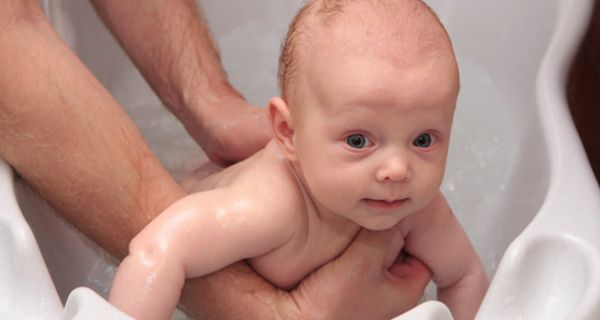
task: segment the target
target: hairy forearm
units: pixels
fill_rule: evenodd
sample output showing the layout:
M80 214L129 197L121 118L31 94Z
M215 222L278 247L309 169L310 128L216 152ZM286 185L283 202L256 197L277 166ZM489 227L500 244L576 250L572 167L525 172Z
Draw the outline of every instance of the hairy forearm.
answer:
M246 158L263 148L272 135L263 111L253 107L230 84L222 67L216 47L199 7L194 0L92 0L96 10L151 86L166 106L180 121L191 136L202 148L210 160L220 165L226 165L237 162Z
M217 50L200 11L194 0L176 0L172 1L156 0L93 0L92 2L100 15L166 106L183 122L190 118L201 118L202 114L190 116L190 112L209 113L209 109L221 104L221 100L233 97L240 98L240 94L231 87L222 68Z
M0 111L0 157L9 162L17 172L72 224L111 254L119 258L126 256L129 242L148 222L176 200L185 194L157 161L132 123L118 104L52 30L34 0L32 9L15 0L15 10L11 11L0 5ZM267 306L256 301L272 301L278 297L272 288L246 266L245 272L238 274L238 270L226 270L196 281L185 288L185 296L189 311L196 315L206 314L216 319L246 317L263 313L265 318L274 317L274 311ZM253 292L261 288L260 298Z
M0 156L5 159L37 190L73 224L85 234L112 254L122 258L126 252L128 242L152 217L184 193L161 167L132 123L109 93L102 87L51 29L41 13L34 8L23 14L25 18L16 20L5 26L0 35Z

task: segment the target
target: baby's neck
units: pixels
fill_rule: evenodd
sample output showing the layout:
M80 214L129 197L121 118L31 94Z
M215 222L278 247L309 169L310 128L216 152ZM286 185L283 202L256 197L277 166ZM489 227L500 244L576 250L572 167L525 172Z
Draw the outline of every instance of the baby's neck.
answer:
M302 192L306 205L308 217L312 220L337 233L351 234L355 234L360 230L361 226L357 224L343 215L328 209L318 203L312 195L312 192L306 183L300 166L296 163L287 160L290 169L294 176L298 185Z

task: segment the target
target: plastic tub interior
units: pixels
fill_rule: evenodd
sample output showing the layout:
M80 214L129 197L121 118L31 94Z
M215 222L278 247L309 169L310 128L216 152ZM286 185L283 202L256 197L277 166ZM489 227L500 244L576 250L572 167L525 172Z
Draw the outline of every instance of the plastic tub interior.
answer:
M566 103L564 85L571 58L586 28L592 8L592 1L528 0L481 1L463 0L429 0L430 4L446 26L454 43L461 71L461 89L443 191L471 239L493 281L478 315L477 319L600 319L600 193L571 120ZM115 268L69 227L37 196L18 179L13 190L13 178L7 166L0 164L0 260L0 318L62 318L62 304L73 289L83 286L106 296ZM160 103L97 17L86 0L45 1L48 17L64 39L131 115L161 161L178 180L204 161L201 151ZM277 94L276 72L279 49L288 24L302 1L261 0L257 1L229 0L204 0L202 4L218 45L231 82L254 104L264 106L270 97ZM419 308L429 310L414 319L446 319L439 304L431 303ZM36 245L28 226L32 229L40 249Z

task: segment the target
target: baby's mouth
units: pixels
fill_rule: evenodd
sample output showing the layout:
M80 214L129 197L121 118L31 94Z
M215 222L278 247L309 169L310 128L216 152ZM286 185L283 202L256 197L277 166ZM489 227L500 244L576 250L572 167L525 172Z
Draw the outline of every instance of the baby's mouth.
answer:
M362 200L370 207L381 210L389 210L396 209L402 206L408 199L408 198L399 199L393 200L386 200L370 199L366 198Z

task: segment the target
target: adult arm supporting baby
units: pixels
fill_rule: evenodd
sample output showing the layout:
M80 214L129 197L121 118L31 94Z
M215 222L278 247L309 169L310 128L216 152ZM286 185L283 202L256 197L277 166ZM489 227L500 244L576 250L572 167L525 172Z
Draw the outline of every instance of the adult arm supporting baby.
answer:
M262 109L251 105L231 86L222 67L217 49L199 7L194 0L165 1L161 0L92 0L96 10L165 105L183 124L192 137L197 141L211 160L222 165L243 160L264 146L270 137L271 132Z
M383 231L371 231L363 228L357 237L341 257L324 266L317 272L301 283L300 287L292 293L298 308L307 310L300 319L390 319L402 313L416 305L421 298L426 285L431 277L430 271L422 262L417 259L410 257L404 261L399 260L392 262L388 259L390 250L394 243L393 239L401 235L397 227ZM332 280L338 284L337 286L328 285Z
M277 319L281 320L312 319L332 320L343 319L377 319L386 320L394 317L414 307L418 302L431 278L431 272L423 263L416 259L410 258L403 262L397 262L389 269L394 269L392 275L385 267L385 258L396 229L377 232L363 229L354 241L339 258L326 264L302 281L296 289L290 292L277 289L253 273L244 263L239 263L206 277L191 279L184 290L182 299L185 305L199 308L191 311L201 319L212 320L228 320L239 319L245 314L247 318L260 319ZM223 296L240 297L234 301L224 300L214 296L198 294L211 291L216 292ZM221 286L224 282L232 285Z

